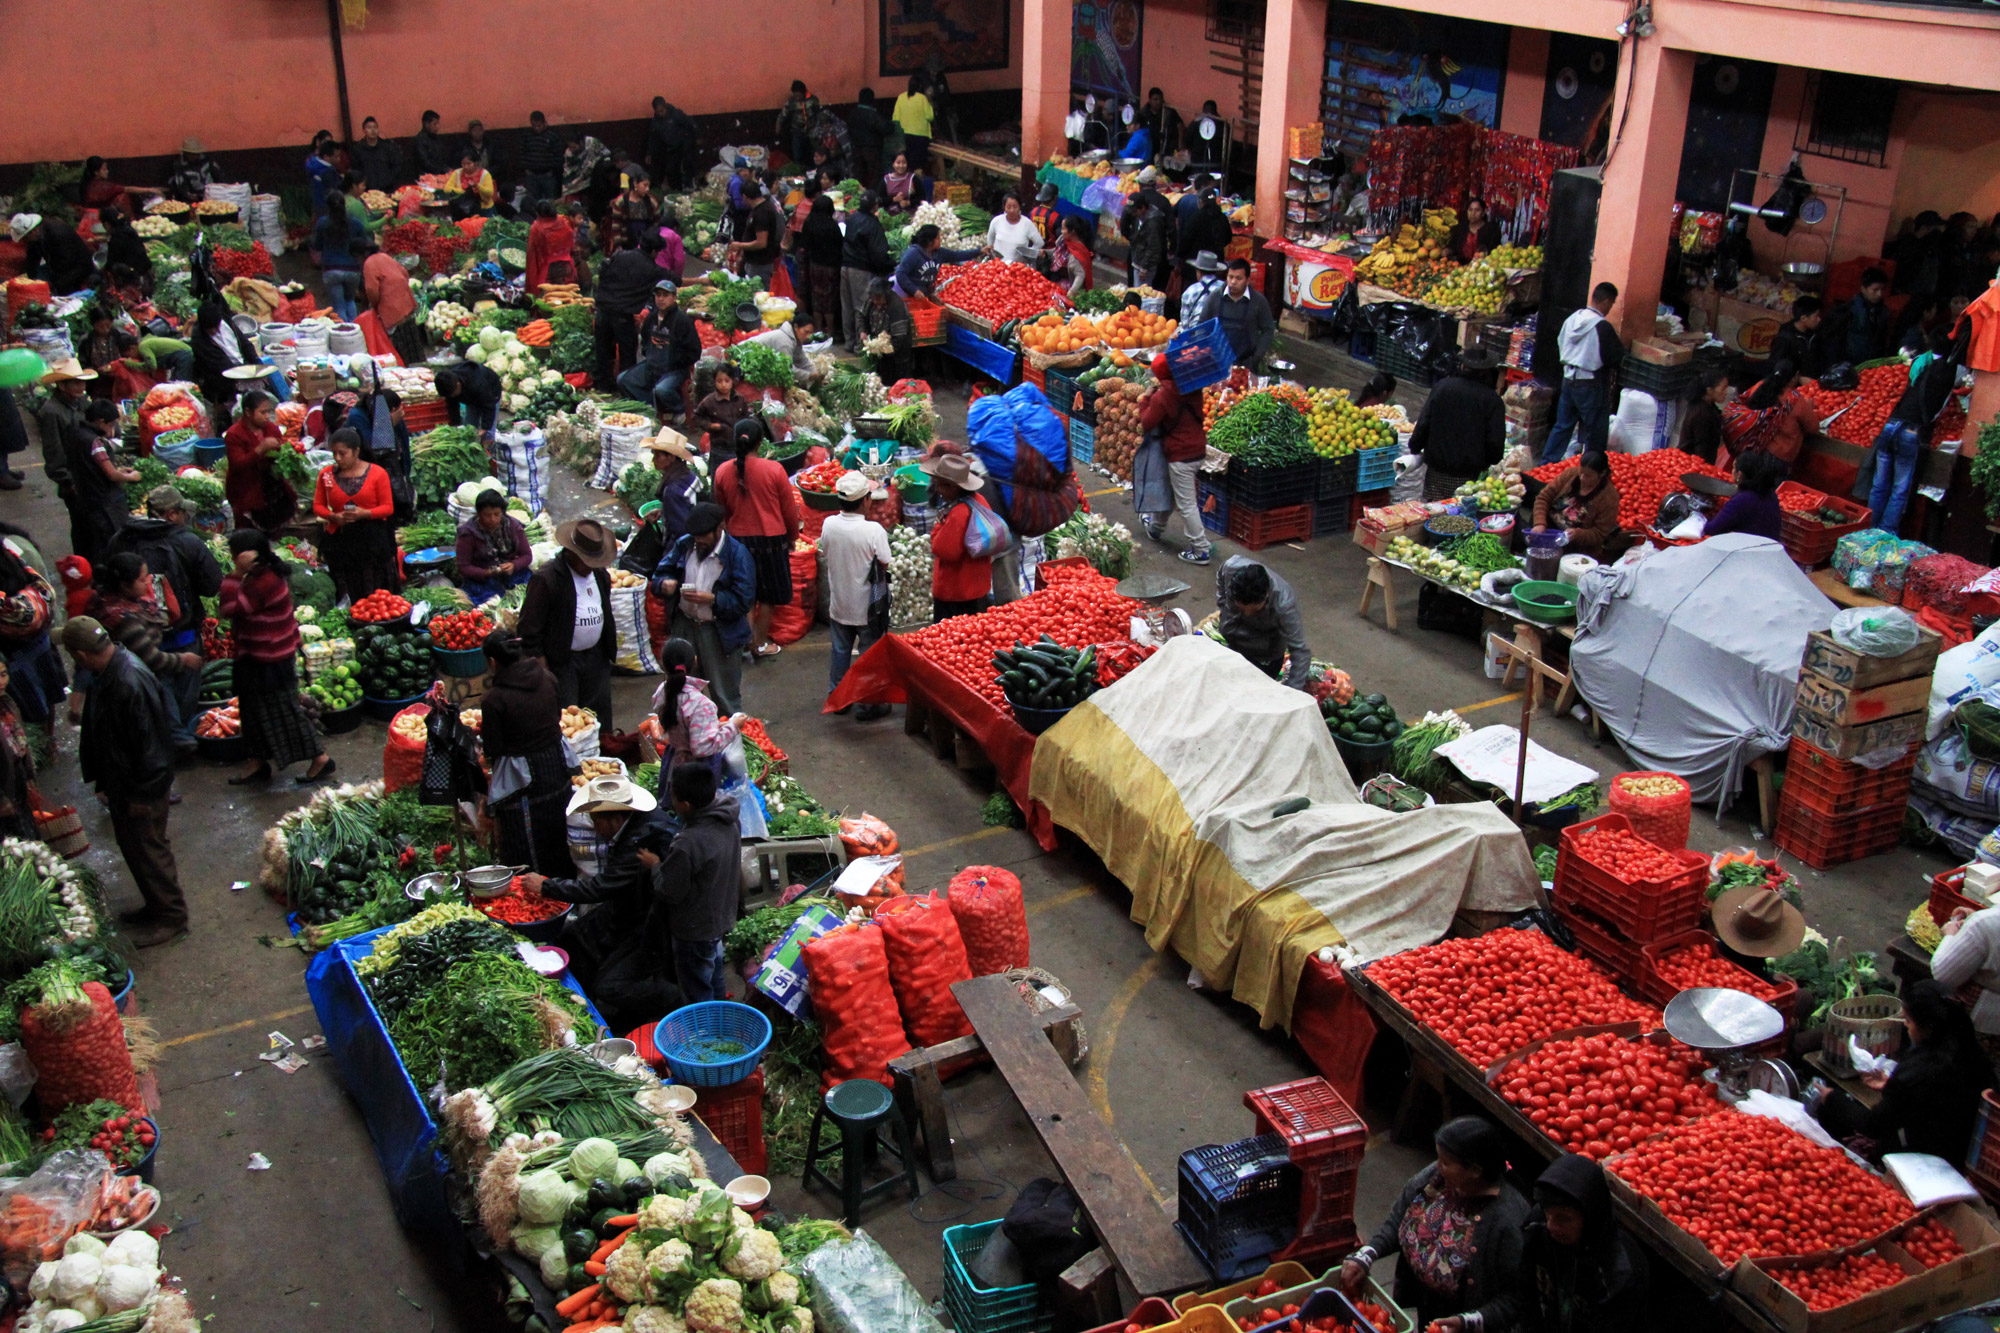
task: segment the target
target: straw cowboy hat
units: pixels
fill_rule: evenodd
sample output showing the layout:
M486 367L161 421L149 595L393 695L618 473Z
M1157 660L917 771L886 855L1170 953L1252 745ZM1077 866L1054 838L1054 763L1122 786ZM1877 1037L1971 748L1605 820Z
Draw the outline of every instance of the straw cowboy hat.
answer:
M564 523L558 527L555 534L558 545L575 555L592 569L607 569L617 557L617 546L604 526L595 519L583 518Z
M1805 936L1806 924L1800 911L1784 901L1776 891L1755 885L1747 885L1720 895L1711 907L1714 932L1732 949L1747 956L1770 958L1789 953L1799 946Z
M73 357L54 364L41 378L42 384L53 384L63 380L91 381L99 376L96 371L83 368L78 360Z
M654 453L664 452L686 461L695 457L692 445L683 434L670 428L661 428L655 436L645 441L646 447Z
M963 454L953 453L919 463L921 471L956 485L963 491L976 491L984 487L984 478L974 472L969 457Z
M657 808L657 799L625 776L614 775L592 779L574 793L567 807L567 814L621 812L647 813Z

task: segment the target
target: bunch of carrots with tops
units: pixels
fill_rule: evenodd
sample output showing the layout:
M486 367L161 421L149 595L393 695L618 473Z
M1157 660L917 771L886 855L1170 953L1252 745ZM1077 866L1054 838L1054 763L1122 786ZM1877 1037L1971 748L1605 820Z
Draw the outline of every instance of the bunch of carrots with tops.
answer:
M555 1307L558 1315L567 1320L567 1333L593 1333L597 1330L621 1327L623 1319L622 1312L602 1282L595 1282L562 1299ZM606 1272L609 1258L628 1238L636 1227L639 1216L635 1213L610 1217L607 1224L619 1228L616 1235L600 1244L584 1266L587 1273L600 1279Z
M532 347L548 347L551 343L555 333L549 319L536 319L517 330L515 336L522 344Z

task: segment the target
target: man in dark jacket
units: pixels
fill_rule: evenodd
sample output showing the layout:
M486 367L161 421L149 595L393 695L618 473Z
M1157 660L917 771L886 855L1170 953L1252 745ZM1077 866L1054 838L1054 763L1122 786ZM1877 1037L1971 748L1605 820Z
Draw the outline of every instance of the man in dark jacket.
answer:
M471 425L481 433L482 440L490 441L497 427L497 415L503 387L498 375L483 365L468 362L437 372L434 380L438 393L445 403L449 425Z
M638 333L637 363L618 377L618 388L631 399L651 402L662 423L676 426L684 418L685 404L682 389L703 350L691 317L679 309L676 285L669 279L657 280L652 304Z
M544 112L537 110L531 112L528 131L522 138L521 165L528 203L532 206L545 200L559 198L565 144L561 136L549 128Z
M622 777L587 782L569 802L568 814L588 814L594 833L606 844L595 872L570 878L523 875L524 888L587 907L571 916L560 939L582 981L614 1032L624 1032L660 1017L686 1000L665 971L668 950L657 926L648 924L655 913L655 875L674 837L676 821L648 792Z
M881 197L872 189L863 191L855 209L847 218L842 256L841 285L842 306L847 318L849 352L859 355L861 350L860 328L867 304L870 278L888 278L894 270L887 250L886 235L877 216Z
M94 673L83 707L79 757L82 776L105 796L117 843L145 905L121 914L121 920L134 928L131 939L139 949L167 943L188 933L188 911L167 829L174 770L172 707L161 684L130 652L115 645L101 624L92 617L74 617L65 624L61 641L79 669Z
M636 366L638 321L652 308L654 287L661 277L658 265L634 246L628 233L621 227L608 232L614 250L599 273L595 295L595 384L606 391L615 381L619 365Z
M724 512L719 504L701 503L689 510L686 533L671 545L653 573L652 592L669 609L669 635L692 642L721 713L741 712L740 683L742 654L752 638L748 616L755 597L755 571L749 550L722 530Z
M1289 583L1250 556L1232 554L1217 572L1217 603L1220 628L1225 644L1272 678L1279 679L1290 688L1305 690L1310 672L1310 654L1305 635L1303 618L1296 595Z
M179 607L179 615L171 622L164 646L177 652L194 647L203 618L201 598L219 596L224 572L207 543L188 526L191 516L185 497L172 485L160 485L146 496L147 516L126 518L109 546L109 554L131 551L146 561L148 570L165 577Z
M75 227L58 221L52 223L33 213L15 214L9 224L10 238L27 247L27 275L47 281L53 293L59 296L85 291L94 285L96 270L92 252L79 235Z
M655 926L669 936L680 988L687 1003L727 999L722 939L736 922L740 897L740 827L735 799L717 796L716 770L705 761L675 765L669 779L672 803L683 825L660 865L656 879Z
M83 414L89 402L89 382L96 378L96 372L85 370L79 363L69 361L60 364L42 377L41 383L49 387L49 394L34 411L46 475L55 486L59 497L67 501L73 487L67 463L66 442L71 433L83 428Z
M1503 457L1505 437L1505 408L1491 384L1497 357L1485 346L1476 346L1463 354L1460 372L1439 382L1431 391L1413 431L1408 450L1423 457L1427 467L1425 496L1430 499L1450 494L1467 481L1476 478Z
M1128 241L1128 286L1148 285L1163 291L1166 283L1166 265L1170 244L1168 216L1163 204L1156 204L1143 191L1126 203L1121 219L1121 228Z
M350 158L365 187L386 193L395 190L403 181L402 151L395 142L382 137L377 117L369 116L362 123L363 137L350 146Z
M1768 364L1775 365L1789 360L1806 377L1816 379L1828 369L1828 363L1821 337L1824 313L1820 299L1806 294L1794 300L1791 310L1792 320L1780 325L1772 340Z
M698 142L698 128L687 114L661 97L652 100L652 115L648 127L645 151L652 178L668 191L678 193L686 188L689 163Z
M555 531L561 554L538 569L528 583L518 627L524 655L542 660L557 682L557 697L564 706L579 705L594 712L605 735L613 731L610 674L616 647L616 631L611 619L608 569L616 560L617 548L612 536L597 520L585 518L564 523Z
M869 86L859 90L856 105L847 113L847 124L853 152L852 166L856 177L864 181L879 180L883 171L882 148L889 123L874 104L874 90Z
M1237 259L1229 261L1225 289L1210 305L1208 316L1219 319L1234 353L1234 364L1249 367L1254 374L1269 354L1275 338L1275 322L1264 294L1250 288L1250 269L1247 260Z
M425 110L422 115L419 133L414 137L412 147L416 167L420 174L445 175L456 169L458 165L449 145L440 133L441 117L435 110Z

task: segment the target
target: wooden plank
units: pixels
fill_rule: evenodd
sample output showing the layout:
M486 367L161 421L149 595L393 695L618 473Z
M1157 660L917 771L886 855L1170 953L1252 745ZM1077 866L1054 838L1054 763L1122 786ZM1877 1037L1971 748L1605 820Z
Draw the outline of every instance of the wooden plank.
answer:
M1872 595L1851 588L1829 567L1811 571L1809 578L1817 588L1837 604L1843 607L1875 607L1888 605L1883 600Z
M951 989L1048 1150L1079 1197L1100 1241L1139 1296L1168 1295L1209 1282L1209 1276L1145 1187L1123 1144L1098 1115L1006 976L991 975L957 983Z
M984 1052L984 1045L974 1033L950 1041L904 1053L889 1062L894 1096L916 1139L919 1162L935 1182L956 1179L955 1158L939 1067ZM1076 1056L1075 1020L1081 1016L1075 1005L1060 1005L1033 1015L1067 1066L1074 1064Z

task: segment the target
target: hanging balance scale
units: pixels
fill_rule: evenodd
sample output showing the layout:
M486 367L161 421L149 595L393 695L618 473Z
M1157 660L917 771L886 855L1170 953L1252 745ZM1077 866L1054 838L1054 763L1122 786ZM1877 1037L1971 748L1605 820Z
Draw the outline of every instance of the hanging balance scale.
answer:
M1192 621L1184 609L1167 607L1166 603L1189 589L1190 584L1167 575L1154 573L1130 576L1116 584L1115 591L1118 595L1140 602L1144 608L1141 614L1132 618L1130 633L1133 641L1144 646L1162 647L1169 638L1187 635L1193 632Z
M1732 1104L1741 1101L1754 1089L1796 1101L1799 1091L1796 1075L1781 1061L1762 1058L1750 1049L1778 1037L1784 1030L1784 1018L1772 1005L1742 992L1720 988L1693 988L1680 991L1665 1007L1662 1018L1667 1032L1679 1042L1701 1051L1714 1067L1704 1076L1713 1084L1718 1098Z

